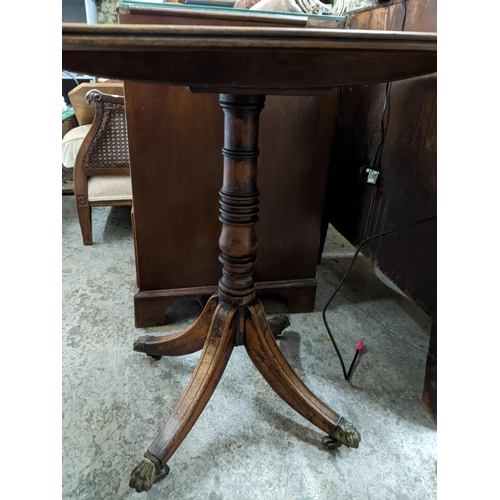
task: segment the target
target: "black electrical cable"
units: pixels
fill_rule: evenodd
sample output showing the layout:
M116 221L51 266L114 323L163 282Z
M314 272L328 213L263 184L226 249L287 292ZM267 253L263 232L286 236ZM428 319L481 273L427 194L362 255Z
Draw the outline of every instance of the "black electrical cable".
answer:
M402 227L377 234L363 240L358 246L351 262L348 268L323 310L323 319L324 323L342 366L344 377L347 381L350 379L357 359L363 347L363 342L361 341L357 344L355 355L347 373L343 359L337 346L326 319L326 311L331 302L342 285L344 280L351 269L363 245L373 239L409 228L419 224L433 220L438 217L434 217L423 219ZM386 119L386 112L389 113L389 98L391 86L391 82L386 83L384 100L381 119L381 137L374 156L370 164L370 168L378 167L377 162L381 156L381 152L384 144L387 132ZM401 31L404 31L406 22L407 12L407 0L401 0L404 8ZM389 114L387 114L387 124L389 121Z
M389 98L391 83L387 81L386 85L384 102L382 110L381 123L381 137L375 154L370 164L370 168L378 166L376 162L378 157L381 152L385 140L387 129L385 125L385 114L388 109Z
M361 241L357 247L351 262L330 298L324 307L322 313L323 321L339 359L341 364L345 380L349 381L356 361L363 346L363 342L359 342L356 347L356 353L348 371L346 371L344 362L328 324L326 317L326 312L330 304L342 285L347 275L351 270L360 251L364 244L379 237L407 229L417 225L437 219L437 216L433 216L427 218L421 219L404 226L394 229L385 231L371 236Z
M407 0L402 0L403 5L404 9L402 24L401 31L404 31L406 21L407 9Z
M385 92L384 102L382 110L381 125L381 137L374 156L370 164L370 168L378 167L377 160L382 150L383 144L384 144L387 131L387 128L385 124L385 114L389 109L389 99L391 84L391 82L387 82ZM407 11L407 7L406 0L402 0L403 5L404 9L402 22L401 31L404 31L406 21ZM389 114L387 117L387 123L389 120Z

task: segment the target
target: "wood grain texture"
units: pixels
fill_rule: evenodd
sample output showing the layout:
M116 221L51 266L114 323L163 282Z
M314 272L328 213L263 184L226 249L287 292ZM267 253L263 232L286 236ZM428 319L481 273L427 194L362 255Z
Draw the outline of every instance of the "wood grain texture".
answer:
M253 265L256 260L257 238L254 226L258 220L259 202L257 184L257 169L259 126L259 115L264 106L265 96L247 96L231 94L219 94L219 102L224 114L223 171L223 182L219 194L219 220L222 226L218 243L220 249L219 260L223 265L222 276L218 283L219 300L240 306L246 304L255 298L255 283L253 277Z
M197 300L205 296L210 296L217 292L217 285L210 286L149 290L138 290L134 297L134 312L136 328L144 328L168 324L168 309L180 300ZM255 282L257 297L275 295L286 299L289 313L303 313L313 311L316 297L317 282L315 278L308 279L295 279L267 282ZM187 260L182 260L171 267L188 266ZM206 261L204 270L211 268L210 263ZM140 256L136 254L136 264L140 262ZM220 265L213 266L220 272ZM164 275L163 279L168 279L168 275Z
M310 391L300 379L281 352L277 345L272 332L266 320L264 311L260 302L247 307L247 318L245 324L245 347L252 361L264 378L277 394L296 411L309 421L329 435L333 434L336 429L340 415L329 408L326 404Z
M193 325L183 331L164 336L148 337L141 347L141 351L149 355L164 356L162 355L173 356L180 356L196 352L202 349L208 335L211 322L215 314L218 302L218 298L215 294L207 302L202 312Z
M436 74L390 84L389 110L386 116L387 133L380 159L381 176L376 186L360 183L358 175L361 166L368 164L374 156L381 136L381 121L386 85L342 87L339 103L325 207L329 222L354 244L371 235L435 215L437 207L437 95ZM374 260L383 272L431 317L436 311L436 246L437 238L435 221L400 233L374 240L364 246L363 252ZM350 24L353 28L394 29L401 26L403 14L402 3L397 3L387 7L379 7L352 14ZM436 27L436 1L420 0L408 3L406 29L433 31Z
M437 66L436 50L437 42L435 34L322 29L264 28L204 26L200 27L186 26L112 25L92 26L63 23L63 65L65 69L83 71L89 74L148 82L159 82L183 86L199 86L218 93L225 89L235 92L245 90L255 94L277 94L283 92L325 89L340 85L360 83L371 83L408 78L433 72Z
M236 309L225 303L219 303L213 318L205 345L189 382L175 407L171 416L148 450L148 452L160 459L164 465L182 442L200 415L213 393L226 366L234 346L234 320Z
M86 45L93 50L105 50L112 47L118 52L121 48L143 47L153 51L155 47L179 47L192 48L199 47L206 43L206 49L212 50L216 47L230 47L233 41L237 40L237 48L242 49L250 47L271 48L279 44L284 50L308 47L314 47L318 49L333 49L337 48L375 50L393 49L406 51L421 50L435 52L436 34L429 32L415 32L387 31L379 29L354 29L351 24L351 30L284 28L199 26L194 25L184 26L141 25L125 24L90 25L77 23L62 23L63 51L79 50Z

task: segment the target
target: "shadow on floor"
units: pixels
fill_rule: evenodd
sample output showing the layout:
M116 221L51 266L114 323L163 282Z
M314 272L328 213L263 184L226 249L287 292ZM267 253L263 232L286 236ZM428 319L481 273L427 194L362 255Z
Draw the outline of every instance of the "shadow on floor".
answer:
M131 212L131 206L114 206L110 208L102 235L104 243L109 243L127 238L129 239L132 231Z

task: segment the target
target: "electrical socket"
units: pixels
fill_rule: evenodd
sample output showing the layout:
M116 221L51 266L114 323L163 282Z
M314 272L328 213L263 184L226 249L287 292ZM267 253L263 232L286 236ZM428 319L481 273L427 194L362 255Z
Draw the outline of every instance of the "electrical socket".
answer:
M376 184L379 176L380 175L380 171L370 168L371 167L366 165L360 168L359 177L362 182L365 182L369 184Z

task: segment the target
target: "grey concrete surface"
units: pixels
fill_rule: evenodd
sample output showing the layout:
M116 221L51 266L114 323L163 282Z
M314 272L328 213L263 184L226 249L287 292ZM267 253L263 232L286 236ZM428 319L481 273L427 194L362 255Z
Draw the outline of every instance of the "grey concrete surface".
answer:
M192 323L202 308L197 302L176 304L170 312L171 323L163 328L135 329L132 299L135 291L135 266L129 207L104 207L93 209L94 246L83 246L73 196L62 199L62 295L63 399L62 486L64 499L108 500L117 499L297 500L370 499L420 500L436 498L437 444L436 425L420 403L431 322L417 307L378 277L368 259L360 256L326 315L348 366L358 340L363 339L366 347L350 383L344 380L340 364L323 324L320 312L348 265L355 249L331 228L317 276L319 282L315 312L290 315L291 325L278 342L285 356L306 384L323 400L357 427L362 437L359 449L324 450L320 442L325 434L288 407L263 380L241 346L235 349L218 387L196 425L169 461L170 475L147 493L137 493L128 486L130 474L169 416L193 370L199 354L155 361L132 350L132 343L139 335L172 333ZM286 311L282 302L270 300L264 302L267 314Z

